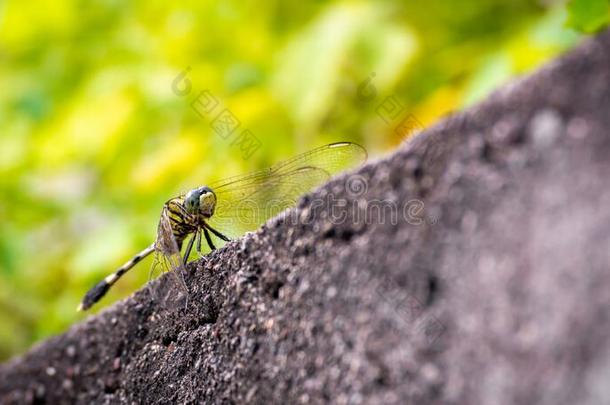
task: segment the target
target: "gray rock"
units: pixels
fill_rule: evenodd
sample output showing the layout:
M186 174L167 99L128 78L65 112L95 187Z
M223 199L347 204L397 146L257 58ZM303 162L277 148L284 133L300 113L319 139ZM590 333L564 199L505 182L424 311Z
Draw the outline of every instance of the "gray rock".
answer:
M351 175L341 176L302 200L294 215L284 215L259 230L188 266L189 304L187 309L158 306L146 289L33 348L30 352L0 366L0 403L44 402L51 403L355 403L490 404L610 404L610 203L610 35L608 31L532 75L500 89L485 102L424 131L383 160L372 162ZM335 224L331 206L312 208L314 200L330 196L339 201L347 220ZM396 222L382 210L369 211L385 201L398 212ZM161 289L169 278L155 280L152 288Z

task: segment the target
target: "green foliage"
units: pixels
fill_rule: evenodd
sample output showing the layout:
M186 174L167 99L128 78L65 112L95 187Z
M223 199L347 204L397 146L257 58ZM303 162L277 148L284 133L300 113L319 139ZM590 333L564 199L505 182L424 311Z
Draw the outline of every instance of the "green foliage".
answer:
M579 31L586 33L590 33L598 31L607 26L610 19L610 2L607 0L571 0L568 5L568 16L567 25Z
M318 145L339 140L359 141L372 155L398 145L405 135L396 130L399 120L411 114L426 125L457 108L479 100L508 78L534 68L574 44L578 36L563 28L564 8L535 6L531 1L478 0L409 2L317 1L313 2L257 0L214 2L105 1L37 0L0 2L0 295L0 359L21 352L36 340L60 332L83 316L73 311L89 287L153 241L162 203L177 193L220 178L261 168ZM97 310L132 292L148 280L149 259L121 280ZM241 123L236 133L223 138L210 124L224 105ZM376 112L387 96L396 96L404 110L388 124ZM200 92L207 91L220 102L213 114L201 115L192 108ZM236 139L245 128L260 141L260 148L247 157ZM185 80L178 81L184 96L173 86L178 75L189 67Z

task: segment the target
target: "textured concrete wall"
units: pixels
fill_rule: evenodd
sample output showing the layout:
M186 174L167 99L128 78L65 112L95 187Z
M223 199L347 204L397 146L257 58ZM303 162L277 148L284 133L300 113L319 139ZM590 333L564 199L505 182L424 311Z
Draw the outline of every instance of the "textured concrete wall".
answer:
M420 134L386 159L372 162L355 173L336 179L302 201L292 217L273 220L260 230L189 266L186 278L190 289L188 307L156 304L145 289L0 367L0 403L299 403L321 403L610 404L610 71L610 36L607 32L532 75L497 91L484 103L452 117ZM331 207L318 202L344 201L337 211L348 216L344 222L333 221ZM152 288L163 289L168 280L161 278Z

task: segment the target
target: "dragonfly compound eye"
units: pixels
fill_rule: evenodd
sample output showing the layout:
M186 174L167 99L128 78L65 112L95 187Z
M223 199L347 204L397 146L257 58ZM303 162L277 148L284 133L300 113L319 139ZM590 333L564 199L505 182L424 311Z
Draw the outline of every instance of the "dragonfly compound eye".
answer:
M194 214L198 211L199 207L200 195L202 194L196 189L188 192L185 197L184 204L184 205L186 209L189 213Z

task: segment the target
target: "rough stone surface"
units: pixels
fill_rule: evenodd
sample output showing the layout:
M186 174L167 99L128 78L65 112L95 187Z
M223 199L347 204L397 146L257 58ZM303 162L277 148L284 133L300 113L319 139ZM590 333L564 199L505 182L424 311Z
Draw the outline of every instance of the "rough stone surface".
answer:
M143 290L0 367L0 403L262 403L575 404L610 404L610 35L608 31L528 77L500 89L479 106L453 116L419 134L385 159L371 162L354 173L339 177L302 200L291 216L274 219L263 228L190 265L186 277L190 290L189 307L160 306ZM348 214L343 223L333 223L333 216ZM335 201L335 212L318 201ZM153 288L161 288L169 280L163 277ZM395 222L390 212L398 210Z

